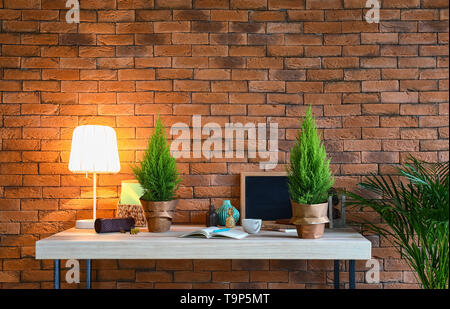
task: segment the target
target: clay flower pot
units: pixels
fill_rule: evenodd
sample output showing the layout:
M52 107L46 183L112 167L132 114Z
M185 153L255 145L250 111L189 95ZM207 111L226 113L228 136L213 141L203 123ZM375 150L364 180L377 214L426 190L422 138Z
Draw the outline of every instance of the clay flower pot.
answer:
M300 204L295 202L291 200L292 211L293 215L290 222L295 225L296 225L298 237L306 239L314 239L321 238L323 235L325 224L330 221L327 216L328 206L328 202L317 204Z
M322 237L324 232L325 224L323 223L321 224L316 224L300 225L296 225L297 233L299 238L306 239L317 239Z
M162 202L146 201L141 199L141 204L142 204L147 222L149 232L167 232L170 228L175 209L179 200L163 201Z

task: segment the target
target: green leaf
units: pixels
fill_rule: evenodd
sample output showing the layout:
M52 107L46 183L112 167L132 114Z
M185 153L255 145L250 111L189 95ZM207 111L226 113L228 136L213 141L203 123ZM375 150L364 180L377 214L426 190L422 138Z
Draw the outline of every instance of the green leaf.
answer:
M369 231L374 232L390 241L399 251L415 274L417 279L421 284L423 288L432 289L443 289L448 288L449 274L449 162L432 164L420 161L411 156L408 163L399 168L399 173L407 182L396 181L390 176L381 176L371 175L363 182L358 185L364 189L377 194L380 198L368 198L352 192L346 192L350 199L347 205L355 207L367 207L379 214L383 221L390 229L380 228L378 225L365 221L364 228Z

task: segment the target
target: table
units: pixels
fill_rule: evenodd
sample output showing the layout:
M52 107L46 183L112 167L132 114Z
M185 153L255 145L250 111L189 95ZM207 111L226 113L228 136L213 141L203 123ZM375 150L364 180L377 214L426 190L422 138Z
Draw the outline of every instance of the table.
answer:
M120 233L97 234L94 230L72 228L36 242L36 259L54 259L54 288L58 289L60 285L60 259L86 259L87 276L86 281L86 287L91 288L91 259L98 259L305 259L334 260L334 287L339 289L339 260L349 260L349 273L350 289L355 288L355 260L366 260L371 259L371 242L352 229L346 228L326 229L324 235L321 239L298 239L296 233L288 233L273 231L262 231L240 240L228 239L178 238L181 234L203 228L198 226L172 225L171 231L163 233L157 233L141 232L135 235Z

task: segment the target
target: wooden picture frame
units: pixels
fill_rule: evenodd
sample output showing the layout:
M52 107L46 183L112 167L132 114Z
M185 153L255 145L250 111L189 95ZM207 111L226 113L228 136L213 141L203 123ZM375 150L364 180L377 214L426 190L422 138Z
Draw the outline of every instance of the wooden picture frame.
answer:
M240 219L241 225L246 216L246 177L251 176L287 176L287 172L241 172L240 177L240 212L241 214Z

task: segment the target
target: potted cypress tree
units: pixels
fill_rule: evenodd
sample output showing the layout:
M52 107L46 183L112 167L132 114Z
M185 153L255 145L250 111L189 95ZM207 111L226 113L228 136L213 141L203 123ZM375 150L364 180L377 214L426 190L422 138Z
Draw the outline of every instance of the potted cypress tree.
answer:
M328 192L334 183L334 179L331 172L329 165L330 160L327 158L325 148L319 136L316 125L311 106L310 105L302 121L301 130L298 134L294 147L290 150L290 163L287 168L288 178L288 185L291 201L293 217L290 222L296 225L299 238L319 238L323 235L325 223L329 222L327 215L328 203L327 204Z
M136 178L141 185L144 192L140 200L143 206L148 225L149 232L164 232L169 230L177 203L176 194L181 179L177 170L176 161L170 154L170 150L165 133L163 124L159 116L156 121L155 127L142 160L136 165L131 167L134 173Z

